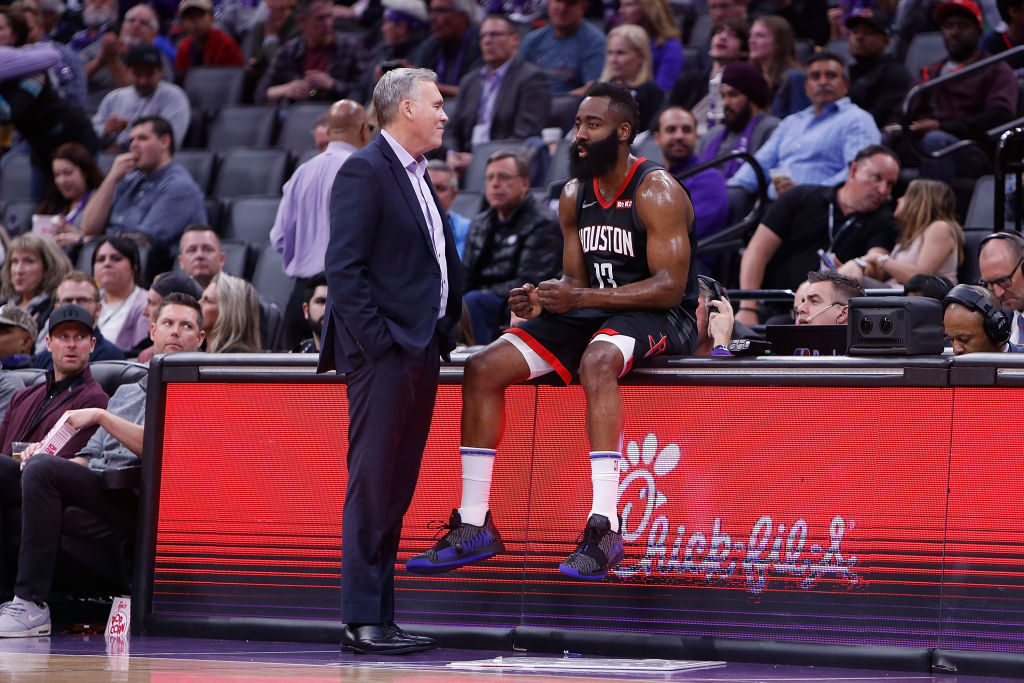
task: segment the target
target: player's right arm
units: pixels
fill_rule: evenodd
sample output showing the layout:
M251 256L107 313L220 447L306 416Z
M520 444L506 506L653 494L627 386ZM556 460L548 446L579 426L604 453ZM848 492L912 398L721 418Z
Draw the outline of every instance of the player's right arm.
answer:
M781 245L782 241L780 237L762 222L758 227L749 242L742 256L740 268L740 289L759 289L762 285L767 264ZM746 309L757 309L757 300L742 300L735 319L746 324L751 325L759 323L755 312Z

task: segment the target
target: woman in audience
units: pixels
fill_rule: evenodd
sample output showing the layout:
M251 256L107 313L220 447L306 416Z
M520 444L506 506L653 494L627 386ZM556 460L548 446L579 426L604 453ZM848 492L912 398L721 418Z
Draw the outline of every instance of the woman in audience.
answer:
M100 285L102 305L98 322L102 335L122 350L128 352L149 334L149 321L145 314L147 290L141 286L141 266L138 248L133 240L117 236L108 236L100 239L92 260L93 276Z
M52 239L33 233L27 233L12 240L8 249L8 254L0 271L0 296L6 303L15 305L29 313L35 318L39 332L37 339L37 352L45 348L45 326L53 307L53 296L58 285L65 275L72 270L72 265L67 256Z
M649 39L646 32L641 27L631 24L624 24L612 30L608 35L606 43L606 61L599 80L618 83L630 88L639 106L640 113L639 132L647 130L652 119L660 108L665 95L652 78L652 62Z
M206 350L211 353L257 353L261 351L260 330L259 332L260 316L258 296L254 287L246 280L220 272L204 291L200 303L203 315L203 322L207 337L206 342Z
M53 183L50 187L46 196L36 209L37 214L52 215L58 218L54 240L67 249L80 243L82 238L80 227L81 213L95 189L100 185L104 176L89 151L81 144L72 142L63 144L55 150L52 161Z
M773 96L771 113L780 119L804 109L811 104L804 87L805 75L796 57L794 33L789 23L783 18L773 15L766 15L757 19L752 25L749 38L749 61L760 68L771 87Z
M683 65L683 49L680 40L681 31L667 0L622 0L620 4L620 15L623 23L637 25L644 29L650 37L650 48L652 55L653 79L663 92L669 92L682 71Z
M910 183L905 194L898 200L895 215L901 226L901 233L891 253L877 249L861 257L846 262L839 271L860 281L867 287L901 287L917 274L932 274L944 277L956 284L958 266L963 260L964 233L955 216L955 196L951 188L943 182L929 179L916 179Z

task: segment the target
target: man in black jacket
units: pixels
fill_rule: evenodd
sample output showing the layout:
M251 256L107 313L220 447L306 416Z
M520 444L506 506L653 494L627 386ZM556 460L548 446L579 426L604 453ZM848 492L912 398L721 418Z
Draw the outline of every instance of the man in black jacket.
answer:
M849 91L850 99L857 105L871 113L880 129L895 118L897 109L910 87L913 78L904 64L886 52L890 40L888 30L891 21L884 15L873 9L863 9L848 17L844 25L850 30L849 49L854 61L850 68L851 81Z
M539 282L559 276L562 242L560 227L553 212L529 194L529 164L524 158L511 151L499 150L489 157L485 173L485 195L490 208L473 219L467 237L463 261L466 284L464 299L471 318L475 344L488 344L496 337L500 327L508 322L507 300L510 290L523 282Z

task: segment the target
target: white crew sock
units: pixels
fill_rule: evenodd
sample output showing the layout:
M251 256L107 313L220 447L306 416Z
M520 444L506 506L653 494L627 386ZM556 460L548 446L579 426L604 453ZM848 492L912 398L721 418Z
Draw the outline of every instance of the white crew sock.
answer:
M619 524L617 510L617 502L621 453L613 451L594 451L590 452L593 492L591 515L596 514L603 515L609 519L612 531L619 532Z
M462 501L459 511L462 522L470 525L483 526L489 507L489 497L493 467L496 450L480 448L460 447L460 452L462 467Z

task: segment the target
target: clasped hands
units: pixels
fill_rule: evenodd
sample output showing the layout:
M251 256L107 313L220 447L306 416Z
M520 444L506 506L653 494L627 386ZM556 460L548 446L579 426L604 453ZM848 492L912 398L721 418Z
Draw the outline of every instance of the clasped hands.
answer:
M509 305L512 312L521 319L528 319L537 317L543 308L553 313L563 313L575 308L579 308L579 291L561 279L552 279L541 282L538 286L529 283L517 288L512 289L509 296Z

